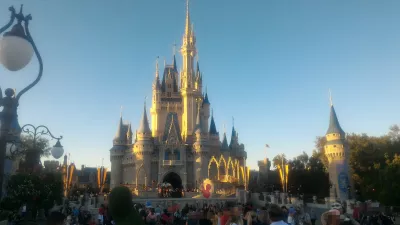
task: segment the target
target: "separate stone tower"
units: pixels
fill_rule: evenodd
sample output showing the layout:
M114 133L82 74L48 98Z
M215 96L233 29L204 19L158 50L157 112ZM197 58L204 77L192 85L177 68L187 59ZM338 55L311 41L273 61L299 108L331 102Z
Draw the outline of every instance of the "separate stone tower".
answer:
M327 156L329 163L329 167L328 169L331 186L330 195L332 201L338 200L343 201L349 199L350 184L349 169L349 147L346 141L345 137L345 133L342 129L340 125L333 105L331 100L330 115L330 120L329 127L326 133L326 137L325 154Z

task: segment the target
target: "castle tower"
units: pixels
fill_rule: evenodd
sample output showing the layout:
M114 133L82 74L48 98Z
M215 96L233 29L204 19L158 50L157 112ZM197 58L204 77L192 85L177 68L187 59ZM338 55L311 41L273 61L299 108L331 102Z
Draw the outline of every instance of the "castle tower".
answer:
M153 83L152 90L152 106L151 110L152 122L152 136L155 137L159 136L158 133L158 124L160 119L159 117L161 106L161 85L159 75L159 68L158 59L157 57L156 64L155 79Z
M194 58L197 54L196 49L196 38L194 34L193 28L191 25L189 9L189 1L187 0L185 31L183 37L183 41L181 51L183 61L181 75L181 89L183 106L182 123L182 130L181 130L183 139L186 140L188 136L192 135L194 130L195 124L196 112L197 114L196 105L196 101L202 100L201 92L195 89L195 83L194 62Z
M208 137L207 132L204 128L203 122L204 122L200 114L200 107L199 105L198 110L196 122L196 127L194 132L195 134L195 141L193 145L193 150L195 158L195 162L194 166L196 181L197 179L199 185L203 180L204 179L208 177L208 172L209 154Z
M133 151L136 159L136 172L135 176L137 185L142 185L151 186L151 181L150 177L151 173L151 157L153 152L154 146L152 135L149 125L146 109L146 104L144 104L143 114L140 123L139 128L137 131L137 140L134 145Z
M325 154L327 157L329 162L329 166L328 171L331 184L331 200L333 201L337 199L343 200L347 200L349 196L350 183L348 158L349 160L349 147L346 141L345 137L345 133L341 127L338 120L338 119L333 105L331 101L330 112L330 118L329 127L326 133L326 137Z
M123 123L122 115L121 114L116 134L113 140L113 146L110 150L111 172L111 185L110 183L111 188L117 187L117 186L121 184L123 180L122 171L122 161L125 151L127 148L128 143L127 134L128 130L128 126Z

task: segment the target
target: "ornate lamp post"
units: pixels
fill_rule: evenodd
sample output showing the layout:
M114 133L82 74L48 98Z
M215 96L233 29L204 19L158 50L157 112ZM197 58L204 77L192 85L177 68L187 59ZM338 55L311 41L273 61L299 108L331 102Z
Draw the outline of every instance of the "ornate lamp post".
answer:
M20 12L16 13L14 7L10 7L11 17L9 22L4 27L0 28L0 34L4 33L4 34L0 41L0 63L7 69L11 71L17 71L25 67L30 61L34 53L35 53L39 63L39 71L35 80L17 94L14 90L9 88L5 90L5 97L3 97L2 89L0 87L0 105L3 109L0 115L1 128L0 129L0 195L2 195L4 172L4 163L7 144L13 141L12 138L19 136L18 132L20 132L17 117L17 109L21 96L37 84L41 79L43 71L43 64L42 59L31 36L29 29L29 22L32 18L31 15L24 16L22 12L22 5ZM14 25L11 30L6 32L12 25ZM15 19L17 23L14 26Z
M40 165L40 152L36 146L38 140L41 136L45 135L57 140L56 144L53 147L51 151L52 155L55 159L59 159L63 155L64 151L63 147L59 141L64 137L56 137L50 132L49 128L43 125L36 127L30 124L26 124L21 128L22 132L27 134L31 136L33 141L32 146L20 146L21 144L18 138L12 141L12 145L15 145L7 149L11 156L18 154L25 154L26 158L26 163L23 169L28 170L33 170Z

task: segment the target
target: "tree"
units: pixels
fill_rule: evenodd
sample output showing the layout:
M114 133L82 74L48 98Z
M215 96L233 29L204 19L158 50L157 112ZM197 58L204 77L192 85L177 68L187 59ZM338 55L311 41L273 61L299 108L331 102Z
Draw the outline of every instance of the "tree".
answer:
M393 193L396 192L394 188L398 187L398 174L400 170L396 163L398 162L398 156L400 153L400 145L399 130L397 124L390 127L388 134L379 137L369 136L366 134L350 134L347 136L347 140L350 150L350 158L349 162L351 169L351 176L358 194L358 198L361 200L366 200L368 199L377 200L384 204L393 204L395 201L400 202L400 197Z
M276 156L275 156L272 161L273 161L273 164L274 168L277 168L278 165L282 167L282 162L284 165L287 164L288 160L286 158L285 154L281 154Z
M391 141L396 142L400 141L400 129L398 125L396 124L394 125L392 125L389 129L388 137L389 136L391 140Z
M48 139L43 137L37 137L35 141L32 135L21 135L21 147L26 150L24 151L22 151L23 155L27 150L34 149L40 152L40 156L42 157L46 157L50 156L51 152L51 148Z
M288 191L291 193L296 195L299 194L305 194L305 196L310 198L314 195L318 196L323 197L327 196L329 187L328 175L322 162L320 158L321 153L314 150L311 157L305 152L289 161L289 168ZM317 183L319 185L314 185Z
M11 176L7 184L7 197L2 200L2 204L0 204L1 208L7 206L7 210L17 211L23 203L27 203L28 207L32 209L34 208L38 209L42 208L46 211L53 207L54 201L60 203L62 202L63 188L62 176L61 173L30 174L20 173ZM9 202L13 203L12 206L8 205Z
M327 141L326 140L325 136L317 136L315 142L316 152L317 152L319 157L325 168L328 168L329 164L327 157L325 155L325 150L324 146L325 146Z

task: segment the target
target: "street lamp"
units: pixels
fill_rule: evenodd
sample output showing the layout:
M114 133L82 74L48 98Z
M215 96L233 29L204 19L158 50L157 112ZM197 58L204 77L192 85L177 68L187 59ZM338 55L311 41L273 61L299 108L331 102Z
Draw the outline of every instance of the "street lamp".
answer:
M15 156L25 154L26 158L25 157L26 164L24 169L32 170L36 166L40 164L40 153L37 148L37 142L41 136L45 135L57 140L56 144L52 147L51 151L52 155L55 159L59 159L63 155L64 151L63 147L59 141L64 137L55 137L46 126L41 125L37 127L30 124L26 124L21 128L22 132L32 137L32 142L33 140L32 146L24 146L22 142L21 142L19 138L15 138L12 142L7 143L6 157L14 160Z
M31 36L29 29L29 22L32 18L31 15L24 16L22 11L23 7L21 6L20 12L16 13L14 7L10 7L11 17L9 22L4 27L0 28L0 34L4 33L4 34L0 41L0 63L7 69L11 71L17 71L25 67L30 61L34 53L38 59L39 67L39 71L36 79L17 94L14 89L6 88L4 98L1 87L0 89L0 107L3 107L0 116L1 127L0 130L0 197L4 193L2 192L4 176L4 167L7 144L13 141L12 139L19 136L21 130L19 127L17 117L17 110L20 97L37 84L41 79L43 72L43 64L42 59ZM14 25L12 28L10 31L6 32L12 25ZM17 22L14 26L15 19Z

